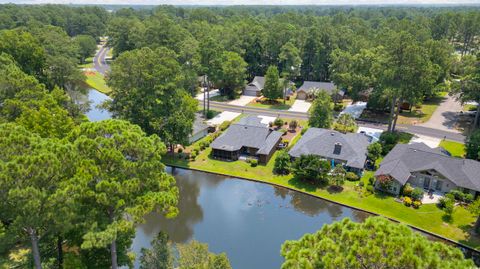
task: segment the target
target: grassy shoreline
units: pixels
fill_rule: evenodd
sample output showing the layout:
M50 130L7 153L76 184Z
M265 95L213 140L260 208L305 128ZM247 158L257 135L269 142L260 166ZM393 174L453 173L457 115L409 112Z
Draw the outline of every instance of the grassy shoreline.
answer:
M163 160L166 165L235 177L243 179L266 183L287 188L353 208L371 212L411 226L452 240L476 249L480 249L480 238L471 236L470 231L476 218L464 208L457 206L454 211L452 222L444 222L444 213L434 204L423 205L417 210L395 201L394 197L377 193L369 195L356 187L357 183L346 181L342 192L332 192L327 188L318 188L309 184L295 180L291 175L276 175L272 173L273 166L276 153L267 165L263 166L252 167L247 163L242 161L226 162L210 158L211 149L208 148L201 152L195 161L188 161L184 159L179 159L169 155L164 156ZM371 171L362 178L366 182Z

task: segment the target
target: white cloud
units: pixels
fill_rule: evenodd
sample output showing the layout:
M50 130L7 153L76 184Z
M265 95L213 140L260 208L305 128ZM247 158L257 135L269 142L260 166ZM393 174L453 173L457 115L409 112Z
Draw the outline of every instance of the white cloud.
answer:
M379 4L458 4L480 4L480 0L0 0L0 3L34 4L43 4L47 3L62 4L117 4L140 5L158 5L162 4L183 5L356 5Z

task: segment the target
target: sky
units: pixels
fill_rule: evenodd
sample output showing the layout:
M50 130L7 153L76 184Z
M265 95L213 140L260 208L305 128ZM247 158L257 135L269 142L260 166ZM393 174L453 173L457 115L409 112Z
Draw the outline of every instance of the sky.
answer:
M370 5L401 4L409 5L424 4L446 4L450 5L473 4L480 4L480 0L0 0L0 3L34 4L43 4L47 3L62 4L118 4L141 5L159 5L163 4L180 5L365 5L372 4Z

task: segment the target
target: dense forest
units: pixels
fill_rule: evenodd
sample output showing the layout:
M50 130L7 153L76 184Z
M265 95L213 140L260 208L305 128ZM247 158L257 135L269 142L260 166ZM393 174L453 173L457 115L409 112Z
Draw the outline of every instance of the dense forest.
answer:
M191 8L164 6L148 9L123 8L110 12L101 7L79 7L55 5L30 6L0 5L0 167L0 263L9 268L111 268L133 264L129 251L135 227L145 214L155 209L173 218L177 213L178 190L173 178L165 173L161 158L168 145L185 144L191 131L197 104L192 97L198 89L198 77L205 75L226 96L234 98L250 79L276 69L280 76L293 81L298 85L305 80L332 81L346 90L354 100L369 94L369 108L390 111L389 130L393 130L403 102L419 103L445 89L458 93L462 101L480 101L480 67L477 55L480 49L480 9L476 8L310 7L220 7ZM116 119L94 123L87 120L84 108L72 101L69 92L82 90L85 76L78 66L95 53L97 41L108 35L108 45L112 47L115 59L106 80L112 89L112 101L107 104Z

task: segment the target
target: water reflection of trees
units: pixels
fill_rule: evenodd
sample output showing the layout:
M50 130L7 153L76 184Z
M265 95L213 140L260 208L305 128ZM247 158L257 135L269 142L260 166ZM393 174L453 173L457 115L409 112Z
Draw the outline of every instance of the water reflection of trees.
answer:
M179 209L179 213L175 219L166 219L163 215L156 213L152 213L145 217L146 223L141 227L147 235L152 238L161 230L167 232L171 240L175 242L185 242L191 238L193 234L193 226L203 220L203 211L198 202L198 198L200 194L200 186L209 180L201 178L190 178L194 175L191 173L174 173L176 178L180 196L178 207ZM199 177L203 177L200 174Z
M343 213L342 206L337 205L296 191L292 191L285 188L278 187L274 187L274 192L276 196L285 199L289 196L290 198L290 203L295 210L303 213L312 217L316 216L323 212L328 212L331 217L336 218L340 217Z

